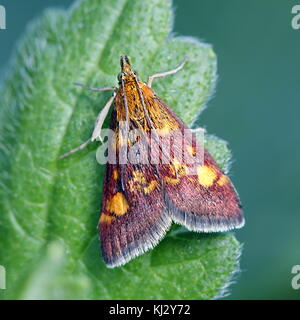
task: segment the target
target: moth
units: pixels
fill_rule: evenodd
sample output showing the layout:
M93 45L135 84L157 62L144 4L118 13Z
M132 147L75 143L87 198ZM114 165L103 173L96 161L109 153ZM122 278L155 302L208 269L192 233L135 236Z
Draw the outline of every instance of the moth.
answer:
M185 61L175 69L150 76L147 83L140 81L136 72L132 67L127 55L120 57L121 72L118 76L119 87L90 88L82 86L91 90L100 91L112 90L113 94L98 116L91 138L78 147L60 157L63 158L84 148L93 141L102 140L101 131L103 123L112 105L114 106L111 114L110 127L112 133L108 138L108 148L115 156L108 159L105 171L100 219L98 224L103 258L108 267L121 266L155 246L164 236L174 221L192 231L201 232L222 232L244 226L244 220L241 203L233 184L195 135L159 96L151 88L152 80L176 73L183 68Z

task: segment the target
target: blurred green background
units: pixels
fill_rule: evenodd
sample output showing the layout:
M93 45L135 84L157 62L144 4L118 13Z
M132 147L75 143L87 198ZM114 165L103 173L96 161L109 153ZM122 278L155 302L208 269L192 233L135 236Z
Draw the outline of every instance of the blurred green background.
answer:
M300 30L293 30L291 26L291 8L298 2L290 0L253 1L239 0L174 0L175 11L174 34L197 37L212 44L218 57L218 70L219 78L215 95L209 103L209 107L201 116L199 123L212 133L228 141L235 157L230 174L239 192L245 208L246 226L235 233L244 246L241 262L241 273L235 278L236 282L231 288L230 299L300 299L300 290L293 290L291 286L291 267L300 263L300 212L298 203L300 187L300 152L299 148L300 92L299 68L300 64ZM3 75L11 54L27 23L49 6L67 7L74 1L70 0L26 0L1 0L0 4L5 6L7 11L7 30L0 30L0 79Z

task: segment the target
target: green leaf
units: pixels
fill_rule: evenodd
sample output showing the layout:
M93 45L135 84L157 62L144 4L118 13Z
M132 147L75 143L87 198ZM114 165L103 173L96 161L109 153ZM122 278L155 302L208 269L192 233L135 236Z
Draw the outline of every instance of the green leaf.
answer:
M90 295L91 281L88 277L82 274L77 274L75 277L73 274L69 274L65 267L66 263L66 258L63 246L59 242L55 242L48 245L44 253L40 256L38 258L32 266L26 270L14 288L14 292L10 291L13 298L25 300L34 300L53 299L57 300L76 299L83 299Z
M170 233L156 248L122 267L113 269L108 272L102 261L99 265L97 252L98 244L96 239L92 242L83 259L86 267L96 278L93 298L112 299L212 299L223 290L236 267L236 263L240 253L240 246L232 234L213 234L205 235L188 232L182 228Z
M117 85L119 54L128 54L143 80L150 74L176 67L185 57L188 61L184 69L177 74L154 82L154 89L186 123L191 123L204 107L213 90L216 76L216 58L211 46L189 38L171 38L172 1L151 0L147 1L131 0L102 1L96 0L78 1L68 12L54 10L47 12L29 27L19 46L0 92L1 99L0 104L0 262L7 270L7 290L0 293L5 298L56 297L69 298L74 285L69 277L83 279L87 290L82 290L81 298L110 299L160 298L167 299L210 299L216 296L228 282L238 263L240 245L231 234L201 235L174 228L160 244L153 250L122 267L111 270L105 267L100 256L96 226L98 221L103 168L98 165L95 158L96 143L85 150L62 161L56 160L59 155L77 146L89 137L97 114L108 98L110 94L89 92L71 85L76 81L93 86ZM226 169L229 157L226 144L216 139L207 138L206 145L221 166ZM52 263L56 256L51 251L64 250L61 264ZM52 280L60 287L58 294L50 284ZM61 243L51 249L49 254L49 246L53 241ZM42 277L41 288L36 288L38 280ZM28 276L30 280L25 285L22 279ZM69 280L58 282L66 276Z

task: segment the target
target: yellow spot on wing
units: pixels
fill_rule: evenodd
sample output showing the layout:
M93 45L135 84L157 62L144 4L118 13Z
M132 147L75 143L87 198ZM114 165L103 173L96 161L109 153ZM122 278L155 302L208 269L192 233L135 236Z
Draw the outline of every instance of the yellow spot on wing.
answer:
M220 186L222 186L226 184L229 180L227 176L225 175L223 175L218 179L217 184Z
M205 187L209 187L213 185L215 178L216 180L217 175L215 171L212 167L205 165L201 166L200 166L197 168L198 180L201 185Z
M186 175L187 175L189 171L188 167L184 164L180 163L177 159L174 158L172 162L169 166L171 173L171 174L176 177L167 177L169 176L164 177L164 180L168 183L175 185L179 183L181 178Z
M186 147L188 152L191 156L195 156L196 154L196 152L195 147L189 146Z
M103 224L110 224L114 219L115 218L104 213L102 213L100 219L100 223Z
M113 171L113 176L114 180L118 180L119 174L118 176L118 172L115 168Z
M168 176L164 177L164 180L168 183L174 185L178 184L180 180L175 178L167 177Z
M149 194L150 193L156 188L157 184L158 184L156 180L152 180L147 187L143 187L145 188L143 189L145 194Z
M160 136L167 136L170 132L171 129L169 125L167 124L165 124L164 127L163 127L159 129L157 129L158 132Z
M173 175L176 175L176 173L178 177L181 177L188 172L188 169L186 165L182 164L176 159L174 157L172 164L170 164L170 170Z
M182 168L182 164L176 159L174 157L173 162L174 165L177 171L178 170L181 168Z
M141 172L137 170L136 170L134 171L133 172L133 178L135 182L145 183L146 181L145 175Z
M126 213L129 208L129 205L123 193L119 192L118 192L109 200L107 201L106 208L109 212L114 213L117 215L122 215Z
M133 171L133 180L130 180L129 183L130 189L133 193L135 188L140 191L142 191L145 193L143 194L148 194L152 192L157 186L157 184L158 184L156 180L153 180L148 183L145 175L141 172L137 170ZM138 184L133 184L136 183Z

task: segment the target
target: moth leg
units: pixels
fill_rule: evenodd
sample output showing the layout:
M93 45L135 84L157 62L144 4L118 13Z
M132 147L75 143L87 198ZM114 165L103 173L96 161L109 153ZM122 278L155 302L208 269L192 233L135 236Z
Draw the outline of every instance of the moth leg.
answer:
M181 70L184 66L186 62L186 60L184 60L179 66L175 68L175 69L160 73L155 74L148 77L147 85L150 87L151 87L152 83L155 78L160 78L165 77L165 76L174 74Z
M115 92L98 115L95 124L92 136L86 141L79 146L73 149L72 150L61 155L58 159L62 159L67 157L77 152L82 150L86 147L92 142L99 138L102 143L104 141L103 140L101 136L101 129L104 121L115 98Z
M113 102L116 94L115 95L115 91L112 96L108 101L104 107L98 115L96 119L95 125L94 128L91 139L91 142L95 141L98 137L103 144L103 140L101 136L101 132L102 126L106 117Z
M100 134L103 123L106 117L114 99L117 88L113 87L110 87L94 88L83 85L79 83L75 83L73 84L89 90L94 91L114 91L113 95L106 104L102 110L98 115L95 123L94 128L91 139L91 142L95 141L98 137L102 143L103 141L103 140Z
M88 140L79 146L75 148L70 151L63 154L58 158L59 160L67 157L79 151L84 149L86 147L92 142L90 137Z
M117 89L114 87L109 87L111 86L107 87L97 88L89 87L79 83L75 82L74 85L79 86L85 89L92 91L114 91Z

